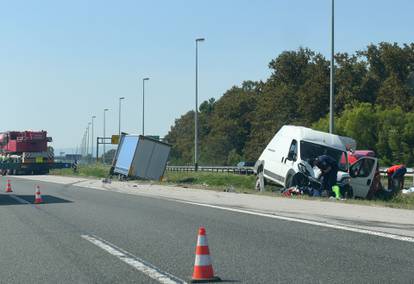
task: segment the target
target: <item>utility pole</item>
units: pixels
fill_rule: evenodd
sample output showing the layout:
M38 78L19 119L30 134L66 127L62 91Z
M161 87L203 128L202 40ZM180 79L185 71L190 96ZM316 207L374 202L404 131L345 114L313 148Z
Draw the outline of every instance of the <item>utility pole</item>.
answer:
M121 132L121 101L125 99L125 97L120 97L119 100L119 127L118 132L119 138L120 140Z
M94 140L94 120L96 117L97 116L92 116L91 123L91 159L93 158L94 148L93 150Z
M198 38L195 40L196 44L196 48L195 69L195 110L194 123L195 127L194 140L194 167L195 171L198 171L198 42L202 42L206 39L202 38Z
M87 127L86 130L87 134L86 139L86 157L88 161L89 149L89 142L90 134L89 136L90 127L91 123L89 122Z
M82 142L83 146L83 156L86 156L86 133L87 135L86 128L83 136L83 144Z
M103 150L102 161L104 165L105 163L106 146L105 142L106 143L106 113L109 109L105 108L107 109L104 109L103 116Z
M83 145L83 156L86 156L86 129L83 136L83 140L82 145L83 143L82 147Z
M151 78L143 78L142 81L143 90L142 103L142 136L146 135L145 134L145 81L147 81Z
M333 134L335 130L334 129L334 120L335 106L334 99L335 101L334 90L334 79L335 73L334 66L335 68L334 61L334 4L335 0L332 0L331 23L331 52L330 73L330 110L329 123L329 133Z
M81 148L80 146L81 154L83 157L84 155L84 134L83 134L81 142Z

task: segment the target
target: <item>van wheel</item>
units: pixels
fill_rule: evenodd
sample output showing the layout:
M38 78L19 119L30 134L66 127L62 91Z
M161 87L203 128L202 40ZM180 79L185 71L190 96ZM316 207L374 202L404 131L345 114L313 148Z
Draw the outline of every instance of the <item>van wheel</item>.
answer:
M354 194L353 189L350 185L349 187L349 198L354 198Z
M351 186L347 184L347 185L344 186L342 190L341 188L341 196L346 199L350 199L354 198L353 194L353 190Z
M286 178L285 187L288 188L292 187L292 176L290 175Z

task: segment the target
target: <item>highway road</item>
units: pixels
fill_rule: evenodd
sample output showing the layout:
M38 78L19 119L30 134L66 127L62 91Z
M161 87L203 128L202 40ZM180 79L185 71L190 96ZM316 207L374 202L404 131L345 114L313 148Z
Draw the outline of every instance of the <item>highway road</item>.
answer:
M12 178L13 193L0 193L1 232L0 237L0 283L179 283L189 280L192 273L197 232L200 226L206 227L215 273L228 283L377 283L382 282L405 283L414 282L414 243L347 231L228 211L167 200L78 187L74 185L63 185ZM33 205L35 184L40 185L44 200L43 204ZM1 190L4 191L5 181L3 177Z

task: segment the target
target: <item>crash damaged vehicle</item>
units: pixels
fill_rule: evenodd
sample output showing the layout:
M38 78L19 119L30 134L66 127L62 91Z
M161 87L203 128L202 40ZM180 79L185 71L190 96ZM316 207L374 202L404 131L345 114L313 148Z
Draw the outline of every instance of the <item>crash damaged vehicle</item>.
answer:
M313 187L318 186L318 182L319 170L311 166L312 160L321 155L328 155L337 161L339 169L337 176L337 184L340 188L342 192L347 192L349 197L353 196L363 198L367 197L372 185L377 168L377 158L369 156L363 156L352 165L349 165L347 149L356 148L356 142L352 138L336 135L314 130L306 127L286 125L281 128L272 139L263 151L255 165L254 170L257 176L256 189L258 190L266 183L275 183L280 185L285 188L290 188L296 186L302 186Z
M384 185L381 181L381 177L379 168L379 164L377 161L374 175L370 186L366 194L367 187L363 187L364 191L358 192L356 196L368 199L372 199L374 198L378 199L387 200L391 199L395 196L400 193L402 187L399 183L393 184L388 181L388 183ZM372 160L376 159L376 155L374 151L370 150L357 150L353 151L348 151L348 160L351 168L350 175L362 175L366 172L370 171L370 167L375 165ZM365 157L370 157L374 159L362 159Z

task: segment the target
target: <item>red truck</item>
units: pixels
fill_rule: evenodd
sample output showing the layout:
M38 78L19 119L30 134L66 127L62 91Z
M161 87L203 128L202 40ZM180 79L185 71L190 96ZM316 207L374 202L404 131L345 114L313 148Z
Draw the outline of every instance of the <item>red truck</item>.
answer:
M42 130L43 131L9 131L0 133L0 170L1 174L48 174L50 169L59 168L67 168L71 167L71 163L55 163L53 151L51 147L48 147L48 142L52 142L52 138L47 136L47 132Z

